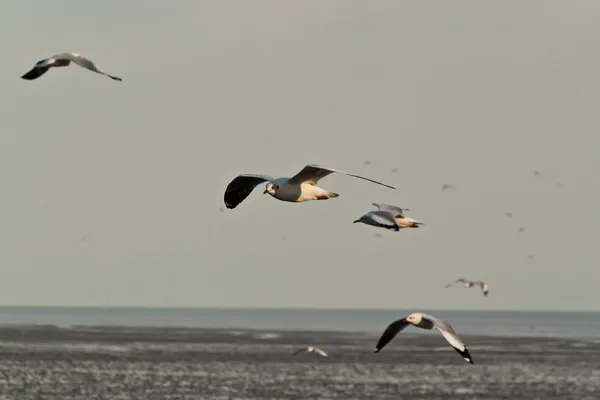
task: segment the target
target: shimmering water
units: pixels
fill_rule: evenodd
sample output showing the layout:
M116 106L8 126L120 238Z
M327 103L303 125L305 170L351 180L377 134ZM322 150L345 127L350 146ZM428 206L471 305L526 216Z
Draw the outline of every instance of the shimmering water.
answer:
M390 322L413 311L427 312L449 321L460 333L482 335L524 336L589 337L600 337L600 312L526 312L504 311L453 311L431 310L352 310L278 309L204 309L110 308L29 307L0 307L0 324L45 324L61 326L80 325L125 325L132 326L263 329L351 331L356 332L378 332Z

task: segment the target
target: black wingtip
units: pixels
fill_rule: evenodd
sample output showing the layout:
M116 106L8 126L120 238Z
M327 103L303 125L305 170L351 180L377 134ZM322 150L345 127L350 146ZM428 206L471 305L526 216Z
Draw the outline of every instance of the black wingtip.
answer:
M456 348L454 348L465 360L466 361L471 364L474 364L474 362L469 352L468 348L465 347L464 350L461 351L460 349Z

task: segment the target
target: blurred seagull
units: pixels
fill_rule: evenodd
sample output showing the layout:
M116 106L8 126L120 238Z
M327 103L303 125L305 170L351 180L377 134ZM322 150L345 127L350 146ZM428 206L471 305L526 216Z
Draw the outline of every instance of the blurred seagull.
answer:
M474 286L479 286L484 296L487 296L489 291L489 287L485 282L481 281L473 281L467 280L463 278L460 278L455 281L452 282L445 285L445 288L448 288L457 283L463 283L465 287L470 288Z
M104 72L90 60L77 53L61 53L37 62L33 68L22 76L20 78L27 80L33 80L38 78L47 72L52 67L66 67L72 62L82 67L97 73L107 76L112 79L118 81L122 81L122 79L118 77L110 75Z
M362 223L391 230L397 231L403 228L417 228L425 223L403 215L403 211L409 211L409 209L402 209L402 208L390 205L378 203L372 203L372 205L378 208L378 211L372 211L365 214L352 223Z
M268 194L279 200L287 202L302 202L314 200L325 200L338 197L340 195L315 186L319 180L333 173L338 173L365 180L393 189L395 188L386 184L360 176L339 170L318 165L311 164L305 166L301 171L291 178L283 177L275 179L266 175L245 174L239 175L230 182L225 190L224 199L225 204L228 209L232 209L236 207L249 196L256 186L263 182L267 182L266 188L262 194Z
M407 317L393 322L385 329L376 346L374 353L378 353L400 332L410 325L413 325L420 328L430 330L435 328L440 332L451 346L470 364L474 364L468 349L459 337L450 324L430 315L417 312L411 314Z
M329 355L324 351L320 349L315 347L309 346L309 347L296 350L292 355L296 355L300 353L305 351L309 353L315 353L320 355L323 357L329 357Z

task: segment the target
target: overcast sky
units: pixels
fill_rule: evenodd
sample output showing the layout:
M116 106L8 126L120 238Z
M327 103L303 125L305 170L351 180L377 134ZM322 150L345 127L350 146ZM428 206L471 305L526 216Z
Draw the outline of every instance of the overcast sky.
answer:
M596 1L444 1L306 0L172 1L154 0L54 1L22 0L1 2L0 109L0 180L3 186L0 213L0 305L278 306L363 308L598 309L600 280L597 206L600 201L598 139L600 92L600 4ZM330 175L319 186L341 194L338 199L300 204L283 203L262 194L263 184L236 209L222 212L224 187L240 172L292 176L310 162L366 175L398 187L396 191L345 176ZM18 78L39 60L63 51L79 52L124 81L117 82L77 67L55 69L33 82ZM391 232L351 222L372 208L373 201L409 208L407 215L427 223L422 228ZM491 288L489 298L460 287L444 289L444 284L461 276L488 281ZM457 187L453 190L440 190L445 182Z

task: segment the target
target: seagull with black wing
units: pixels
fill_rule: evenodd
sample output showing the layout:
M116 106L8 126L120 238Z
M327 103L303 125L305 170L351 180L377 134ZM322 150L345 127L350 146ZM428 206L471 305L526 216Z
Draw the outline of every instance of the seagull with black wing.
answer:
M122 81L121 78L108 74L101 70L95 63L78 53L61 53L39 61L35 65L31 70L20 77L25 80L33 80L38 78L47 72L51 67L65 67L73 63L89 70L106 76L116 81Z
M325 200L338 197L339 194L326 190L316 186L319 180L333 173L337 173L365 180L393 189L395 188L386 184L364 177L339 170L318 165L310 164L304 167L300 172L290 178L286 177L274 178L265 175L247 174L240 175L233 179L228 185L224 194L224 203L228 209L232 209L236 207L248 197L255 187L262 183L267 182L266 187L262 194L267 194L281 201L298 203L315 200Z
M374 353L380 352L397 334L411 325L427 330L436 329L440 332L449 344L470 364L474 364L473 360L466 345L462 341L449 323L443 321L433 316L424 313L416 312L404 318L394 321L385 329L376 346Z
M391 205L379 203L373 203L371 204L379 209L376 211L371 211L363 215L358 219L352 222L357 223L362 223L373 226L395 231L405 228L417 228L425 223L412 218L404 216L403 211L409 211L409 209L403 209L399 207Z

